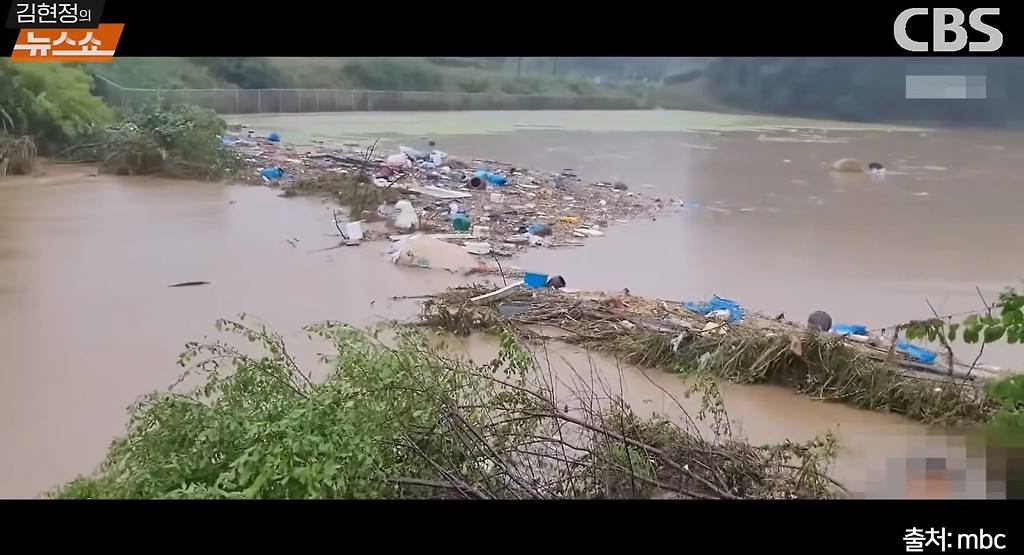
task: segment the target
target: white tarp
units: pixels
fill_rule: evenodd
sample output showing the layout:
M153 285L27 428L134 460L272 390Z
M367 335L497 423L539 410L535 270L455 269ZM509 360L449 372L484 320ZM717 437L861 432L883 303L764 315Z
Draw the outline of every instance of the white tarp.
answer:
M436 239L426 235L417 233L396 242L392 246L390 254L394 263L402 265L464 272L482 265L475 257L462 247Z

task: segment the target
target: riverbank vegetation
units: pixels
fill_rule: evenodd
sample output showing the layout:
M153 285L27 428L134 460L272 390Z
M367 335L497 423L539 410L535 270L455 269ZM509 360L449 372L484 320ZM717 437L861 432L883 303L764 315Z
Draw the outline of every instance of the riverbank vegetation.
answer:
M79 68L58 64L13 64L0 60L0 175L31 174L40 155L63 160L99 162L103 171L118 174L142 175L149 174L202 179L220 179L241 168L237 153L221 145L221 137L227 130L225 121L212 111L185 105L152 107L137 111L116 113L92 92L93 79Z
M81 70L59 64L12 64L5 60L0 60L0 139L30 135L39 153L43 155L52 155L67 146L88 137L98 129L112 121L114 112L101 100L91 93L92 78Z
M837 449L833 439L756 447L730 437L705 438L691 425L638 417L607 388L577 389L567 396L555 394L542 366L510 334L503 337L496 359L483 365L455 357L417 327L396 325L370 333L332 322L309 327L309 331L330 342L332 371L325 381L314 381L310 373L297 366L280 336L241 321L220 321L220 327L259 344L262 355L245 355L230 343L190 344L180 363L188 369L173 391L152 394L133 407L127 436L115 441L97 473L72 482L52 495L62 498L467 498L471 499L644 498L828 498L842 495L842 489L825 475Z
M940 338L942 344L947 346L959 336L966 344L979 344L980 348L974 363L978 362L988 344L1004 341L1012 345L1024 342L1024 294L1013 288L1006 288L992 304L982 297L984 312L967 316L959 322L938 318L910 323L906 329L907 339L926 339L933 341ZM989 430L990 439L998 445L1018 449L1024 447L1024 377L1012 376L987 384L986 396L995 407L991 416Z
M104 142L93 147L102 154L102 170L119 175L158 175L207 180L221 179L241 169L243 164L236 151L223 145L221 139L227 130L226 122L213 111L188 105L176 105L159 108L151 108L124 114L117 123L105 131Z

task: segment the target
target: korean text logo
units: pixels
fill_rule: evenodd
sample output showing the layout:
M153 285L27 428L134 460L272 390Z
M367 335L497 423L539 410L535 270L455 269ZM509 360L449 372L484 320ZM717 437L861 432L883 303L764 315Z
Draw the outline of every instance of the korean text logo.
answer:
M20 29L10 58L12 62L107 62L112 61L124 24L98 24L102 3L95 0L81 0L77 2L14 2L8 18L8 27L15 27Z

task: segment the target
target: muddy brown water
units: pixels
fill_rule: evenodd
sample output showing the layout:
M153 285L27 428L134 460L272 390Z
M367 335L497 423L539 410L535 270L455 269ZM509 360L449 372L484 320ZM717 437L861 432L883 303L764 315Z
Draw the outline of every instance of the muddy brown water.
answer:
M942 313L977 308L975 284L988 296L1020 278L1020 261L1012 246L1024 223L1015 215L1024 194L1018 183L1024 139L1017 135L974 132L828 132L842 143L802 142L807 132L611 133L525 131L521 133L438 137L439 147L458 156L477 156L550 169L574 168L588 179L622 179L635 191L699 203L702 208L667 211L656 219L618 226L583 249L530 252L518 265L564 275L572 287L604 289L630 288L634 293L683 300L716 294L736 298L749 307L801 320L813 309L827 309L836 321L880 326L927 315L926 296ZM149 179L96 177L78 168L54 168L38 178L7 178L0 182L0 395L0 497L30 497L94 468L126 421L125 408L143 393L169 385L177 375L176 358L185 342L212 334L214 320L244 312L256 315L291 339L301 340L300 326L322 319L344 320L359 325L414 313L415 303L389 300L391 296L434 292L459 281L446 273L393 267L381 253L386 245L372 244L313 253L337 243L328 206L311 199L281 199L270 189ZM940 434L899 418L806 399L773 387L726 386L726 403L735 427L755 441L805 440L833 429L846 449L835 474L865 495L897 497L906 494L901 472L907 457L938 453L957 459L971 472L973 489L949 495L986 496L984 478L962 437ZM672 410L673 403L634 368L625 368L626 396L638 410ZM881 161L891 170L884 180L830 176L819 163L848 156ZM682 400L687 388L678 377L651 372L651 378ZM1019 352L990 348L990 362L1019 366ZM205 280L208 285L170 289L169 284Z

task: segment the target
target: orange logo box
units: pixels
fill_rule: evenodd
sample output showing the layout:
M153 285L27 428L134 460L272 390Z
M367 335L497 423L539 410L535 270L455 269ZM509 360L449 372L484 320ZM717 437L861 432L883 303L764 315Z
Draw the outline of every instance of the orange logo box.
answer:
M10 58L12 62L111 62L125 24L100 24L96 29L21 29Z

